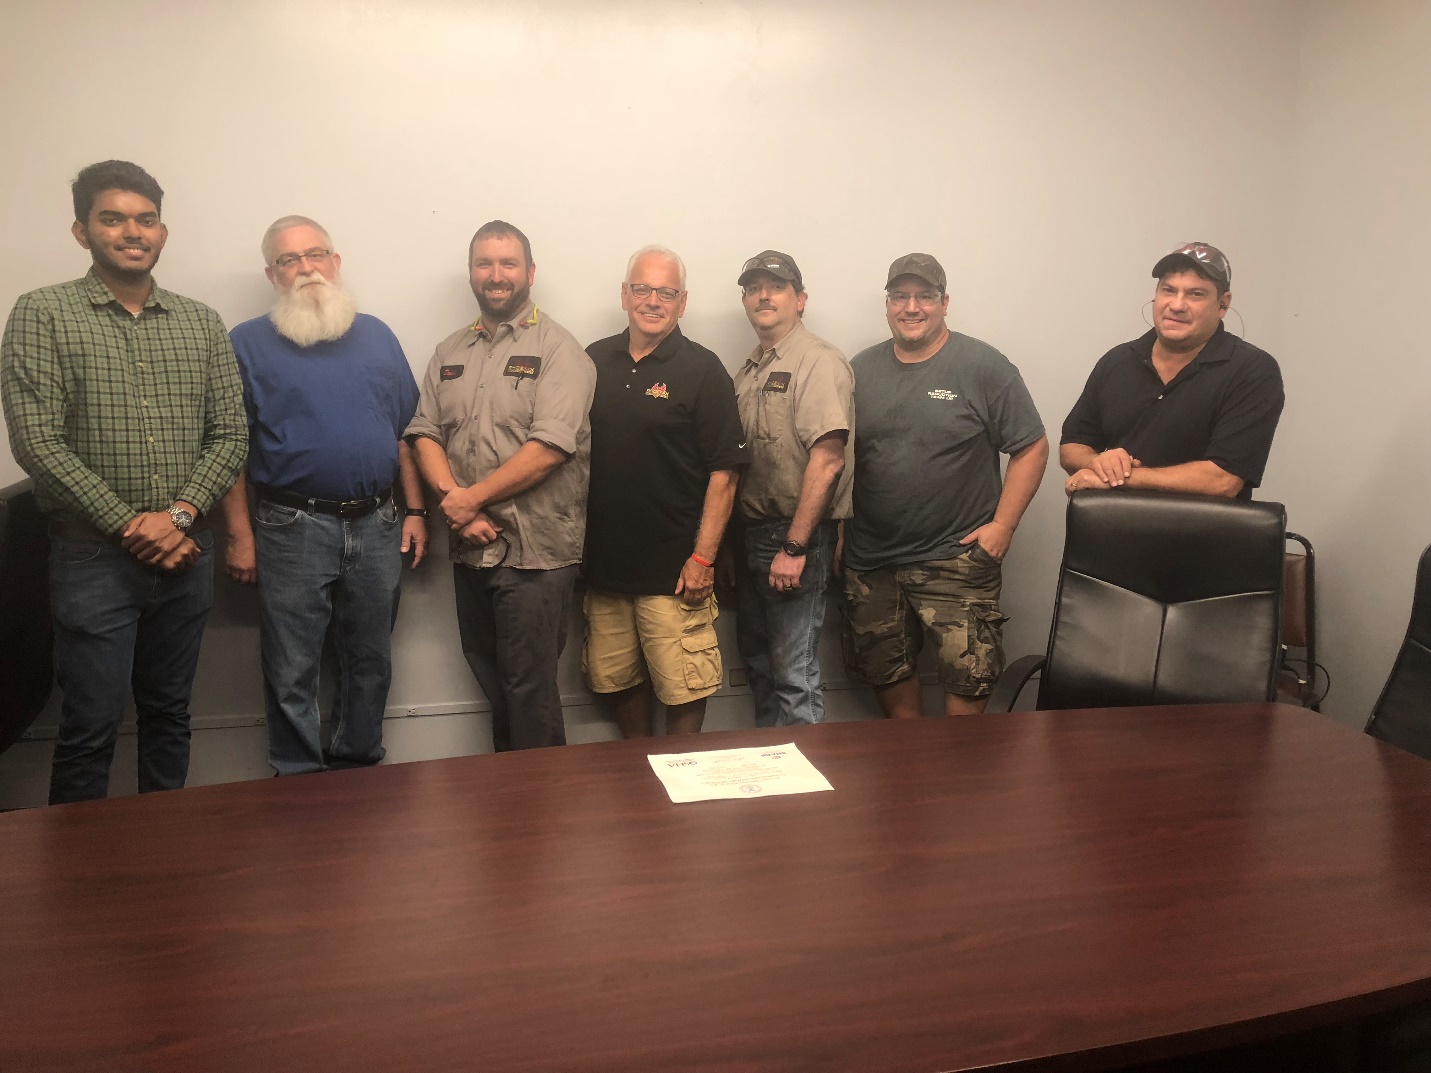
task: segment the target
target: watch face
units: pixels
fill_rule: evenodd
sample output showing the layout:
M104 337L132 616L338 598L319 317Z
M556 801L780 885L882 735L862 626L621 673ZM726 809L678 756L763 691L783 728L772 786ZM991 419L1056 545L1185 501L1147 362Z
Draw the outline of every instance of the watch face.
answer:
M191 513L180 508L175 507L171 507L168 512L176 528L182 531L187 531L192 524L194 519Z

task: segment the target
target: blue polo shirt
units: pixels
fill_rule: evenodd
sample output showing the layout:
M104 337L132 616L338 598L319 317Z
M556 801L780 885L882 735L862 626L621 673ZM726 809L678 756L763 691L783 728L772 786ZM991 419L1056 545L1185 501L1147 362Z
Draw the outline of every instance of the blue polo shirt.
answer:
M267 315L242 323L230 332L242 375L250 434L248 480L314 498L347 500L371 497L392 487L398 477L398 440L415 412L419 392L410 367L395 334L377 318L359 313L347 333L337 340L303 348L279 334Z

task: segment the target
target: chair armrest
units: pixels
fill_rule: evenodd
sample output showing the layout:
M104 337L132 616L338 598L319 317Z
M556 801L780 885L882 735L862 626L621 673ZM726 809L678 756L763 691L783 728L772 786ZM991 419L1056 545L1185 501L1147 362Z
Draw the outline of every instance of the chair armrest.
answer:
M1042 670L1045 664L1045 657L1041 655L1029 655L1017 659L1006 668L988 698L984 711L992 713L1006 713L1010 712L1020 693L1033 675Z

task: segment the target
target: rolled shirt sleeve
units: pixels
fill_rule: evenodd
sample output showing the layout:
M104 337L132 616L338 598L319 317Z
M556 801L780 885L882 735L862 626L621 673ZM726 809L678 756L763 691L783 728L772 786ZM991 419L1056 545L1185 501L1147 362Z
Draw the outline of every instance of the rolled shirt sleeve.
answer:
M571 335L563 331L548 333L549 345L543 354L543 374L538 380L530 430L530 436L570 456L576 453L580 436L587 423L595 391L596 371L590 358Z

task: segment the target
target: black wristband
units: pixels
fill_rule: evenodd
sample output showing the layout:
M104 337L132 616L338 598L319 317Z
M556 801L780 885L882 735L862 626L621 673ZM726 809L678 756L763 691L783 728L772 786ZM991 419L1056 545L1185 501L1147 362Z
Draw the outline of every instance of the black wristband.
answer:
M426 509L418 508L408 508L404 510L404 517L417 517L428 518L428 512Z

